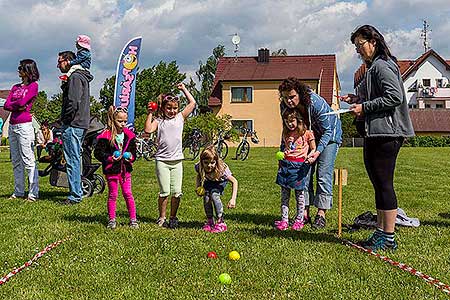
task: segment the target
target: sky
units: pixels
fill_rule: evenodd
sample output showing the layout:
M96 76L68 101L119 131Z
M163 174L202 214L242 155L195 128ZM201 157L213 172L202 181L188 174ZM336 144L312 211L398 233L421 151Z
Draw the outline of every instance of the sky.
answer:
M231 42L232 35L237 32L241 39L238 56L256 56L259 48L264 47L272 51L283 48L287 50L288 55L335 54L337 58L337 69L343 93L353 92L353 73L361 63L349 39L352 31L359 25L370 24L378 28L384 36L393 54L399 59L415 59L424 52L420 35L423 19L427 20L432 30L429 34L430 46L445 59L450 59L450 6L447 0L432 0L428 1L410 0L333 1L329 0L282 0L278 1L258 0L202 0L198 1L184 0L151 1L85 0L76 1L72 0L0 0L0 89L8 89L19 80L16 67L21 59L32 58L37 62L41 74L40 89L46 91L49 96L59 92L59 71L56 67L57 53L63 50L75 50L75 40L78 34L88 34L92 40L92 59L91 71L95 78L92 84L91 93L97 99L105 79L114 75L119 54L126 42L134 36L143 36L139 65L141 69L150 67L162 61L176 61L182 72L194 78L200 60L204 62L212 53L212 49L220 44L225 46L227 56L234 56L234 46Z

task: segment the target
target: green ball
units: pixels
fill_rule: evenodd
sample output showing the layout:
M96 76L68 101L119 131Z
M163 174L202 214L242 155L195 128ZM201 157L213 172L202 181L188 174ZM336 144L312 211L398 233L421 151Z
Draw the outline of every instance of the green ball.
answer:
M225 284L231 284L231 278L229 274L227 273L223 273L219 275L219 279L220 283Z
M280 151L279 150L276 154L277 161L278 160L283 160L285 155L284 156L284 152Z

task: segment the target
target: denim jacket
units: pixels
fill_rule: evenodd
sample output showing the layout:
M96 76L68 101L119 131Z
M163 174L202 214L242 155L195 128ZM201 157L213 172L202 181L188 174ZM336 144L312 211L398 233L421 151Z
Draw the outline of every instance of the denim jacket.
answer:
M323 98L310 90L310 96L311 102L307 109L308 109L308 118L310 121L310 128L313 132L316 140L317 150L321 153L328 144L333 143L342 144L342 131L340 119L335 115L323 115L326 113L334 111ZM286 107L283 101L280 104L280 112L282 113ZM283 145L279 146L283 148Z
M384 60L377 56L366 73L364 91L367 98L362 104L365 118L365 137L372 137L385 136L396 137L400 136L405 137L415 136L408 110L407 101L400 72L398 66L392 59Z

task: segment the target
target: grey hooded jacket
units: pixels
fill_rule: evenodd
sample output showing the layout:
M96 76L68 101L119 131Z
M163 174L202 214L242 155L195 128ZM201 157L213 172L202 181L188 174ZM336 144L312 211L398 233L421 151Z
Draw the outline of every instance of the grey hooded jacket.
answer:
M396 137L400 136L405 137L411 137L415 135L408 111L407 101L400 72L398 66L392 59L384 60L377 56L367 71L365 81L365 89L364 93L367 98L362 104L365 118L365 137L376 137L387 136Z

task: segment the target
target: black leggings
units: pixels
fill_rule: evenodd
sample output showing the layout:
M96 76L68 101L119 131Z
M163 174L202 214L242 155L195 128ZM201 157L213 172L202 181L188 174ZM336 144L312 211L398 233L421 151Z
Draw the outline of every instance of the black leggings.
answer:
M403 137L376 137L372 138L364 138L364 161L367 172L375 191L376 208L380 210L390 210L397 209L397 200L393 185L393 181L396 161L399 151L404 139Z

